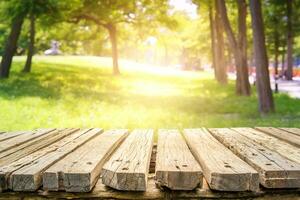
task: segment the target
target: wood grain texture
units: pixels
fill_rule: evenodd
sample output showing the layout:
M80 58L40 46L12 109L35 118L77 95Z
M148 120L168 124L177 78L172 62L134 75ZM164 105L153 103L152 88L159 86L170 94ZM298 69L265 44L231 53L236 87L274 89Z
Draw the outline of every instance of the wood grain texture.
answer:
M104 166L102 170L102 180L104 184L118 190L137 191L144 191L146 190L149 167L153 142L153 130L140 129L136 129L130 134L109 160Z
M9 147L0 153L0 166L2 162L3 164L3 158L4 158L14 153L24 149L24 148L29 147L34 144L38 143L46 138L50 138L54 135L59 133L57 132L60 130L54 129L49 129L45 130L39 130L39 132L45 133L35 138L30 138L38 131L34 132L26 132L18 136L1 142L1 144L4 143L6 144L2 147L5 148L4 146ZM20 139L24 140L28 135L30 139L15 145L12 144L21 140Z
M300 189L287 189L273 190L261 188L262 190L255 192L251 191L243 192L228 192L214 191L210 189L204 181L202 188L197 188L192 191L181 191L161 190L157 188L153 179L153 175L149 175L148 178L147 191L143 192L127 191L125 192L112 189L102 184L101 177L97 182L95 186L91 192L87 193L56 192L48 192L43 190L39 190L35 192L15 192L11 191L0 194L0 200L9 200L13 199L20 200L31 200L54 199L68 199L66 200L75 199L118 199L151 200L174 199L190 200L191 199L228 199L243 200L247 199L268 200L299 200Z
M0 142L6 140L16 137L19 135L20 135L28 133L32 133L29 131L16 131L14 132L1 132L0 135Z
M17 137L13 137L7 140L0 142L0 152L2 152L12 148L20 145L38 138L54 130L55 129L42 129L44 130L32 131L31 132L22 134Z
M295 188L300 187L300 165L297 163L285 158L276 152L271 150L231 129L227 128L223 128L221 129L209 129L212 134L216 138L235 153L237 155L246 162L259 172L260 178L260 182L264 187L269 188Z
M56 129L43 136L39 137L10 149L0 153L0 166L3 166L13 162L38 150L50 145L55 142L70 134L79 129Z
M248 190L257 191L259 187L259 177L257 172L245 162L239 158L228 149L224 146L218 141L205 129L184 129L184 135L191 150L199 162L203 170L204 175L211 189L222 191L246 191Z
M102 129L93 129L89 130L83 130L84 134L74 140L70 143L58 148L56 151L47 153L46 155L40 157L33 162L15 171L11 175L11 179L10 188L16 191L35 191L41 186L42 182L42 174L45 170L68 154L76 149L94 137L102 132Z
M300 129L298 128L279 128L281 129L288 132L292 133L298 136L300 136Z
M255 129L259 130L273 136L285 141L298 147L300 147L300 136L297 135L286 131L281 129L270 127L255 127Z
M276 152L285 157L295 162L300 163L300 148L298 148L275 137L269 135L257 130L250 128L231 128L234 130L238 132L242 135L266 147L271 150Z
M9 188L8 183L11 183L11 174L15 171L19 169L32 163L39 158L51 152L55 152L56 151L60 148L66 145L71 143L77 138L84 134L89 129L81 131L75 131L79 129L65 129L67 130L61 132L62 134L66 134L70 133L72 135L69 135L54 143L40 150L28 155L21 158L4 166L0 166L0 192L8 189ZM9 187L12 188L12 186Z
M65 190L68 192L88 192L92 189L96 182L101 170L104 163L110 155L123 140L128 134L128 130L122 129L124 130L109 130L98 136L89 141L56 163L46 170L43 174L43 189L52 191Z
M190 151L184 139L178 130L166 130L160 129L158 133L157 153L156 160L155 175L156 183L160 186L165 186L173 190L194 190L197 186L202 185L203 175L202 170Z

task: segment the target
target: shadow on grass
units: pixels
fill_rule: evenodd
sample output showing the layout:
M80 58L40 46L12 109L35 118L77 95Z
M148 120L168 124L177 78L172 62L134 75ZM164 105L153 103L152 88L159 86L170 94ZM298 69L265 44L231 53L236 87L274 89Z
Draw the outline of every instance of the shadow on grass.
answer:
M233 82L226 86L220 86L214 80L208 79L194 79L160 76L138 73L125 73L118 77L112 76L110 68L80 67L69 65L44 63L40 62L33 65L33 72L29 74L24 74L19 72L23 64L18 62L13 65L14 71L9 79L0 81L0 98L10 99L14 98L31 97L38 97L46 99L64 99L68 98L77 101L86 101L87 103L104 102L108 104L119 106L120 110L130 104L150 109L172 110L174 113L179 112L192 115L219 114L225 117L229 116L237 117L241 116L248 117L260 117L257 107L257 99L254 88L252 97L239 97L234 94L235 89ZM300 115L300 100L291 98L284 94L275 94L275 100L277 113L274 115L290 115L296 117ZM184 92L165 95L164 93L152 95L146 94L142 84L139 93L133 93L131 88L140 82L149 82L149 84L168 84L177 89Z
M60 97L60 88L58 87L51 87L44 84L40 79L36 78L33 76L27 77L29 76L21 76L18 78L14 77L7 80L1 80L0 85L0 97L3 98L8 99L24 97L30 97L51 98L56 98L56 99Z
M58 99L62 97L65 93L72 93L76 96L87 95L101 95L101 93L97 94L91 90L92 86L96 84L97 80L102 76L108 79L112 76L111 75L102 73L98 70L86 69L82 70L68 65L61 65L57 66L49 64L38 64L38 66L34 65L33 68L33 72L27 74L21 72L22 63L14 63L13 67L14 69L11 74L9 79L4 79L0 80L0 97L6 99L28 97L37 97L49 99ZM35 67L39 67L36 70Z

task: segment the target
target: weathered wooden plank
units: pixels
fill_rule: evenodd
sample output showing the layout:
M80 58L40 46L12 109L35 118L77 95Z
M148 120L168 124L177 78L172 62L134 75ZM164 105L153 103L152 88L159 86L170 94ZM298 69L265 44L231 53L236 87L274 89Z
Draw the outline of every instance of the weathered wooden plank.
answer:
M40 157L33 162L15 171L11 175L11 181L9 187L15 191L34 191L40 187L42 183L42 172L44 171L56 162L85 143L97 135L102 132L102 129L93 129L89 130L82 135L71 142L61 147L58 147L56 151L50 152L45 155Z
M184 139L178 130L164 130L162 129L158 131L157 155L156 159L155 176L156 183L161 186L165 186L173 190L194 190L197 186L202 185L203 175L202 170L190 151Z
M34 139L25 143L0 153L0 166L3 166L15 161L38 150L52 144L52 143L57 141L79 129L66 129L58 130L56 129L40 137Z
M266 147L271 150L276 152L285 157L295 162L300 163L300 148L298 148L275 137L269 135L257 130L250 128L231 128L234 130L238 132L242 135Z
M101 182L101 177L91 192L85 193L57 192L48 192L43 190L39 190L35 192L18 192L8 191L0 195L0 200L8 200L12 199L21 200L30 200L59 199L118 199L151 200L174 199L223 199L229 199L242 200L247 199L270 200L299 200L300 189L282 189L278 190L266 189L262 188L262 190L255 192L250 191L242 192L225 192L210 190L210 188L204 183L202 188L197 188L192 191L181 191L161 190L156 186L152 175L148 175L148 180L147 191L143 192L127 191L127 192L115 190L105 186Z
M279 154L248 138L231 129L227 128L220 129L209 129L212 134L216 138L226 146L255 169L259 172L260 178L260 182L264 187L271 188L295 188L300 187L300 165L297 163L287 159Z
M102 178L103 184L119 190L138 191L146 191L148 173L151 155L152 146L153 142L153 130L142 130L134 130L127 138L112 156L109 160L104 166L102 170Z
M0 142L6 140L7 140L14 137L18 136L22 134L31 133L30 131L16 131L14 132L4 132L2 133L1 131L0 136Z
M255 129L259 130L273 136L283 140L298 147L300 147L300 136L294 134L277 128L269 127L255 127Z
M27 134L23 134L18 136L19 137L14 137L4 141L0 142L0 152L2 152L12 148L20 145L27 142L40 137L54 130L55 129L42 129L44 130L34 131L33 131Z
M79 130L77 129L68 129L64 131L63 131L62 135L64 132L71 133L71 135L69 135L54 143L40 150L26 156L20 159L10 163L7 165L0 167L0 192L1 192L8 189L8 183L12 182L10 179L13 172L19 169L32 163L39 158L49 153L54 152L66 145L71 143L76 139L80 137L88 131L89 129L74 132L74 130Z
M101 170L104 163L108 157L116 148L123 140L128 134L128 130L122 129L124 130L109 130L89 141L85 144L77 149L73 152L69 154L64 158L59 161L46 170L43 174L43 188L52 191L65 190L68 192L88 192L92 189L96 182Z
M204 176L208 183L211 189L223 191L246 191L248 190L257 191L259 187L259 178L258 174L255 170L225 147L218 141L205 129L184 129L184 135L191 150L199 162L203 170Z
M279 128L281 129L288 132L292 133L298 136L300 136L300 129L298 128Z

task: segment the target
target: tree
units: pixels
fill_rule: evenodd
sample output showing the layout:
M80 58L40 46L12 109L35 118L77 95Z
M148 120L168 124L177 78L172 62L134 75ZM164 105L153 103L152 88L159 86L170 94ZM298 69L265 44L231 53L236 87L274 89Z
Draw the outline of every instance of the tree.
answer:
M292 0L286 0L287 8L287 67L286 76L287 80L292 80L293 76L293 26L292 13L293 11Z
M35 16L32 12L30 15L30 36L28 48L28 52L26 62L23 71L27 73L31 71L32 59L32 58L34 54L34 49L35 33Z
M216 59L215 64L215 70L216 78L220 84L225 84L227 83L227 74L224 51L224 37L223 32L224 34L224 28L222 22L222 17L220 12L220 8L218 3L217 0L215 2L215 20L211 22L213 22L213 24L214 38L211 39L215 41L214 42L216 47L215 50L215 54L214 52Z
M270 86L269 72L268 67L268 61L266 48L265 41L264 27L260 0L250 0L250 7L252 22L253 36L254 50L254 54L256 70L256 76L257 90L259 102L259 111L262 113L268 113L274 111L274 105L272 93Z
M3 56L1 63L0 73L0 77L4 78L8 78L10 70L13 57L17 48L18 41L22 28L23 22L29 14L30 22L30 38L28 54L27 60L25 66L23 70L25 72L29 72L31 68L31 64L34 51L35 26L36 18L42 16L46 19L47 23L57 20L61 19L59 12L68 10L72 4L73 5L76 0L67 3L62 1L44 0L29 0L23 1L15 0L5 1L2 9L5 11L4 14L7 18L11 19L11 31L7 40Z
M212 67L214 68L215 76L216 80L217 78L216 67L216 63L217 61L215 51L216 53L216 38L215 34L216 36L215 29L215 23L213 14L213 10L214 10L212 6L212 3L209 3L209 9L208 7L209 13L210 30L211 42L211 46L212 62Z
M282 53L283 59L285 54L286 39L286 35L284 34L279 34L282 32L286 32L287 28L286 27L286 3L282 1L274 0L263 1L263 5L262 7L264 15L265 27L266 44L268 49L268 54L270 58L273 57L274 71L274 78L277 79L279 78L279 57ZM276 81L275 84L275 91L278 92L278 86ZM284 70L283 68L282 73Z
M150 2L152 1L142 1L134 0L122 1L100 0L84 0L81 7L76 10L73 15L73 20L71 21L76 23L81 20L85 20L96 24L102 27L108 31L111 44L112 51L113 67L113 74L117 75L120 74L118 63L118 56L117 25L120 23L134 23L141 19L140 16L149 23L151 23L151 21L160 20L167 10L167 1L164 0L160 1Z
M62 19L60 11L61 12L63 12L72 7L69 6L73 5L73 4L69 2L67 7L67 4L62 2L49 0L25 0L27 1L23 1L23 7L26 8L26 12L30 22L29 35L29 42L28 46L27 59L24 67L23 72L30 72L31 70L32 56L33 58L34 53L35 45L34 47L35 40L35 36L36 32L35 28L37 19L42 19L40 20L42 24L48 26L52 25ZM72 1L73 3L77 1Z
M246 24L246 20L247 8L245 0L237 0L238 10L238 37L235 36L232 28L229 21L225 1L221 0L216 0L218 9L220 13L221 18L228 40L229 45L234 56L237 74L236 85L236 93L239 95L249 96L251 93L249 80L248 76L247 53L247 47Z
M5 15L11 20L11 29L8 37L6 43L0 66L0 78L8 78L11 66L12 60L17 48L17 44L19 36L20 35L25 16L27 15L26 11L20 2L21 1L14 0L5 2L4 9L6 11Z
M202 12L208 13L208 18L210 27L210 41L211 46L210 46L212 61L212 67L214 70L215 79L221 84L226 84L227 82L227 71L225 59L225 54L224 35L224 28L221 21L221 17L217 7L216 5L217 5L216 1L206 0L193 0L193 3L197 4L200 11L200 8L205 8L201 10L203 11Z

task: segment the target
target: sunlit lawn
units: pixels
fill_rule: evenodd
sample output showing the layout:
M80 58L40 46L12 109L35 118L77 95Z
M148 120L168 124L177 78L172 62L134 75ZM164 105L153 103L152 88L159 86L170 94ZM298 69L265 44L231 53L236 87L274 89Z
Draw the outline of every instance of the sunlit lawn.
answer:
M166 73L161 74L149 71L143 72L135 67L131 68L128 63L121 66L122 75L117 77L111 75L110 60L92 57L64 57L35 57L32 74L24 74L19 72L23 66L24 58L20 57L15 59L10 79L0 81L0 130L9 130L31 129L39 127L92 127L115 128L180 128L203 127L256 126L291 126L300 127L300 100L296 100L283 95L276 95L277 113L269 116L260 116L257 111L257 103L255 94L250 98L234 96L234 83L232 82L226 87L218 85L210 74L202 72Z

